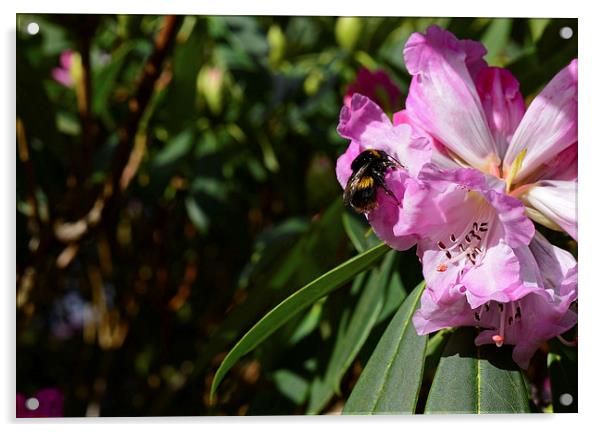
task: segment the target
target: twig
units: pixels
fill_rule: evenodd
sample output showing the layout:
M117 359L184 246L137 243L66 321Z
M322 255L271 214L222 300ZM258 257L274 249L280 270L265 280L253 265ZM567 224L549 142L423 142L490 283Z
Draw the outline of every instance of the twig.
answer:
M123 126L118 129L119 142L114 152L111 165L111 170L93 206L83 217L76 221L59 223L55 227L55 235L60 241L72 243L80 240L111 211L123 190L119 185L134 149L135 139L141 120L151 98L156 83L161 73L163 63L174 41L180 24L183 19L179 16L165 16L162 27L155 40L154 51L144 66L137 90L128 102L129 114ZM129 172L125 175L131 178L133 173ZM128 186L126 181L124 189Z

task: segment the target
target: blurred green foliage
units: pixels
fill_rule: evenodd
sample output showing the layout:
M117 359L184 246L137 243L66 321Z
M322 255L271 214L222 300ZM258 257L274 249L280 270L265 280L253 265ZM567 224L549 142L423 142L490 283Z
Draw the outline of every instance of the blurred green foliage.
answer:
M222 384L216 404L209 404L209 389L216 369L227 351L261 316L297 289L350 257L377 243L364 221L343 208L333 166L347 144L335 132L344 93L360 67L385 69L405 96L409 83L401 52L410 34L437 23L460 37L481 40L487 45L490 64L508 67L516 75L527 100L577 53L577 21L560 19L259 17L180 16L145 107L136 106L136 95L166 21L162 16L22 15L17 16L17 390L28 395L45 386L57 387L66 395L65 416L101 415L106 416L232 414L295 414L339 411L398 306L422 277L413 251L387 255L383 262L290 321L234 367ZM91 212L112 175L122 179L125 172L131 178L123 192L111 197L98 223ZM59 56L68 49L79 54L70 73L76 82L68 87L52 79L52 70L60 66ZM131 151L126 168L115 173L115 155L122 147ZM122 135L128 116L144 108L131 136ZM561 39L558 31L566 25L573 29L572 39ZM576 367L576 359L562 358L563 371ZM72 237L84 225L84 235L62 241L57 231ZM39 33L31 35L26 28L31 21L39 24Z

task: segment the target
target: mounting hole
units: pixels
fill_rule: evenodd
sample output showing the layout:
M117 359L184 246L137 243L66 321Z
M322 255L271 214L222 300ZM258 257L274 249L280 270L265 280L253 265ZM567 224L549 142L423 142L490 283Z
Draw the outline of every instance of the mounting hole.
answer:
M571 27L565 26L566 27L562 27L559 32L561 38L569 40L573 35L573 31Z
M25 403L26 408L30 410L30 411L34 411L38 409L40 404L37 398L33 397L28 399L27 399Z
M573 398L571 394L565 393L561 395L560 394L559 400L560 404L564 406L570 406L573 402Z

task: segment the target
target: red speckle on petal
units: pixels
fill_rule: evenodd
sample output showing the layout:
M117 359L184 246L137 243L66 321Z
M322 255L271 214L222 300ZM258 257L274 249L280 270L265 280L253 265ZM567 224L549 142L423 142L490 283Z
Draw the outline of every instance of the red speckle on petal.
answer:
M439 264L436 268L437 271L440 272L445 272L448 268L447 264L443 263L444 264Z

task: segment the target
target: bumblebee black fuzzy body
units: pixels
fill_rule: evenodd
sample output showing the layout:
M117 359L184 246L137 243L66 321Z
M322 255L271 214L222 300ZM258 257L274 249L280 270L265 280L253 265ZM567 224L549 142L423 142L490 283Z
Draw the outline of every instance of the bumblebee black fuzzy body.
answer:
M380 187L397 202L397 199L390 189L385 185L385 177L389 168L403 168L399 162L382 150L368 149L359 154L353 161L351 165L352 173L345 188L343 197L345 204L349 206L359 213L366 213L374 209L378 206L377 199L377 192Z

